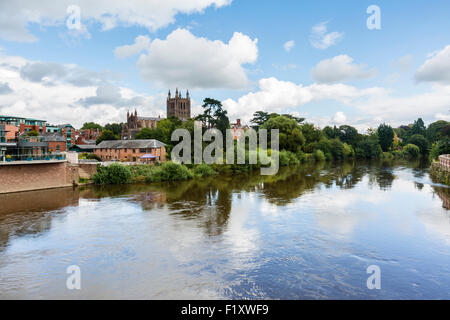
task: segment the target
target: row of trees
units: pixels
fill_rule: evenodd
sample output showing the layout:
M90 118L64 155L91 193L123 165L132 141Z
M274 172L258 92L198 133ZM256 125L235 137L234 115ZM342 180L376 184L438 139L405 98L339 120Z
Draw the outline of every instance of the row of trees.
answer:
M437 121L426 127L421 117L413 123L395 128L383 123L376 129L370 129L364 134L360 134L355 127L347 125L319 128L305 121L305 119L288 114L269 113L262 111L256 111L251 120L252 128L256 130L267 129L270 134L270 129L278 129L280 150L293 154L299 159L311 158L319 161L322 157L328 160L341 160L349 158L375 159L382 157L405 157L410 158L427 157L436 158L441 154L450 153L450 123L442 120ZM134 138L139 139L156 139L166 144L169 155L176 142L171 141L172 132L179 128L187 129L193 136L194 128L194 120L201 121L204 129L215 128L219 130L226 136L226 130L230 128L229 118L220 101L206 97L203 104L203 113L195 118L183 122L175 117L170 117L159 122L157 128L144 128ZM84 124L83 129L98 128L104 131L96 142L119 139L123 124L108 124L103 127L92 122Z

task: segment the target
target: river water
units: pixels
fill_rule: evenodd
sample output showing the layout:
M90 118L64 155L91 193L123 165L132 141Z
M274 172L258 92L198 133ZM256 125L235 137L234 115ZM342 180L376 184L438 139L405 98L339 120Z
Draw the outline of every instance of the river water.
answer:
M257 175L223 176L185 182L159 184L57 189L5 195L0 195L0 298L39 299L283 299L450 299L450 211L450 193L447 188L431 183L426 166L419 163L377 163L320 164L312 166L284 168L275 176L264 177ZM69 290L66 286L68 266L80 267L81 290ZM374 265L380 268L381 289L369 290L367 286L367 268Z

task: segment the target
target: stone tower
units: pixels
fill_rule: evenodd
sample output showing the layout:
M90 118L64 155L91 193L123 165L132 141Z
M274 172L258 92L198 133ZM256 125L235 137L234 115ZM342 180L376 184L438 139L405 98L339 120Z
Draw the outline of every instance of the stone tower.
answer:
M173 116L183 121L191 118L191 103L188 89L185 98L183 98L176 88L175 96L172 98L170 90L169 91L167 101L167 117Z

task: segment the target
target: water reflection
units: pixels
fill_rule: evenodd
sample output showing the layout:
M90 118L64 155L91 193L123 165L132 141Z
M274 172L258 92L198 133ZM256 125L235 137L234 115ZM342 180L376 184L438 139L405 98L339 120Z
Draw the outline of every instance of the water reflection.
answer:
M338 164L323 163L307 166L282 168L277 176L262 176L255 174L213 177L205 179L168 183L60 189L0 196L0 297L131 298L364 298L448 298L449 270L450 220L446 209L450 209L450 193L448 188L434 185L429 179L426 167L422 163L364 162L347 162ZM87 278L83 292L69 293L64 290L65 266L73 263L81 265ZM386 290L382 292L367 291L365 270L368 264L379 264L387 275ZM414 284L409 283L408 277L415 279Z

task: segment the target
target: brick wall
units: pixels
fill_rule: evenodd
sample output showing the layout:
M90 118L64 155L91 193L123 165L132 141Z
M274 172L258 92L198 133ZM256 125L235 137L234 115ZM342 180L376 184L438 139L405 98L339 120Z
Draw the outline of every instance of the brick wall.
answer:
M146 154L151 154L157 157L156 160L162 162L166 162L166 151L164 147L160 148L141 150L137 148L133 149L127 148L129 149L94 149L94 153L100 157L104 161L109 161L116 160L120 161L137 162L145 162L140 160L140 157Z
M32 163L27 164L0 165L0 193L24 191L71 186L78 183L78 165L71 165L65 162L43 163Z

